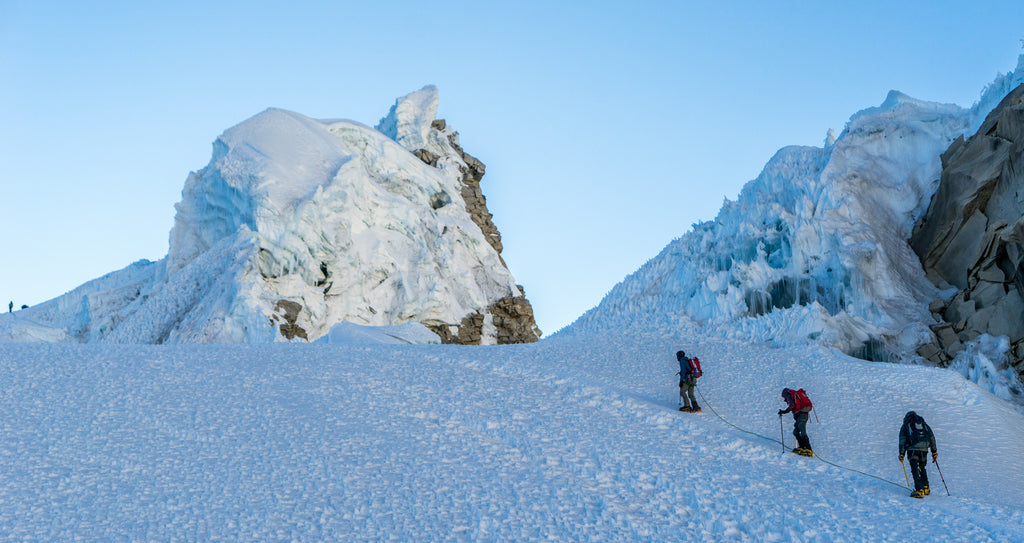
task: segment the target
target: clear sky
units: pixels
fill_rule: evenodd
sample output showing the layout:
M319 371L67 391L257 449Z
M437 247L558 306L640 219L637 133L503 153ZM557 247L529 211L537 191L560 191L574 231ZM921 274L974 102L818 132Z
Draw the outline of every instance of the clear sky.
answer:
M271 106L316 118L350 118L373 126L398 97L432 83L441 89L439 116L459 131L464 149L488 165L482 186L505 246L503 257L533 303L539 327L548 335L597 304L608 290L698 221L713 219L725 198L734 199L777 149L787 145L821 145L829 128L839 133L852 113L881 103L891 88L918 98L970 106L997 73L1014 70L1024 34L1024 2L574 2L345 2L141 2L0 0L0 301L33 305L142 258L157 260L167 254L168 235L187 174L208 164L212 142L222 131Z

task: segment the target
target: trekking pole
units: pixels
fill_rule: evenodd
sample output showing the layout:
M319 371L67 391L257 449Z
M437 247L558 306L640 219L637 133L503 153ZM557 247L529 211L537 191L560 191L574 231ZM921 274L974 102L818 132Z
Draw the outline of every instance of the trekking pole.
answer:
M940 479L941 479L943 483L948 496L950 496L950 494L947 486L942 475L942 473L937 462L937 458L933 458L933 462L935 465L940 475Z
M812 411L815 415L816 422L819 424L820 424L820 420L819 420L815 410L812 409Z
M782 420L782 416L781 414L777 417L779 418L780 426L780 439L782 446L782 452L785 453L786 447L784 441L784 433Z
M903 465L903 470L905 474L905 478L907 482L907 486L909 487L910 485L909 481L909 477L908 477L905 464L902 458L900 460L902 467Z

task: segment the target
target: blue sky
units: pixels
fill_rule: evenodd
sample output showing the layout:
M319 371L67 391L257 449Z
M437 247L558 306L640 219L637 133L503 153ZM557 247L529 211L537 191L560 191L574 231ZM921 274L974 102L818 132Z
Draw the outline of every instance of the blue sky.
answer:
M1014 70L1024 34L1024 2L863 2L832 5L797 2L380 2L40 2L0 1L0 300L36 304L141 258L162 259L185 177L208 163L212 142L222 131L271 106L321 118L348 118L374 125L397 97L432 83L441 89L439 115L459 131L464 149L488 165L483 188L505 246L504 258L531 300L541 329L548 335L592 307L613 286L698 221L713 219L725 198L734 198L779 147L821 144L829 127L839 132L852 113L881 103L891 88L924 99L970 106L997 73Z

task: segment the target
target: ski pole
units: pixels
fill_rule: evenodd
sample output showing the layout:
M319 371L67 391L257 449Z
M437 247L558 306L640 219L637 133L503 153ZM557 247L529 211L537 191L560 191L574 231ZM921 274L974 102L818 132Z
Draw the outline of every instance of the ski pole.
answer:
M937 458L933 458L933 462L935 465L940 475L940 479L941 479L943 483L948 496L950 496L950 494L947 486L944 480L944 478L937 462Z
M819 420L815 410L812 409L812 411L815 415L816 422L819 424L820 424L820 420Z
M907 482L907 486L909 487L910 485L909 481L909 477L908 477L905 464L901 456L900 460L902 467L903 465L903 470L905 474L905 478Z

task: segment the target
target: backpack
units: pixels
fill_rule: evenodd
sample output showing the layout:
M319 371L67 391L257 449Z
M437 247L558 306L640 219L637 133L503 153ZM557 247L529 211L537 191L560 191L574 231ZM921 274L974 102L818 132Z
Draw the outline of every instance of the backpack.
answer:
M697 357L692 357L689 361L690 372L692 373L694 378L698 378L702 376L702 372L700 362Z
M687 382L696 382L697 378L704 374L700 370L700 362L695 356L691 359L683 358L679 360L679 386L681 386Z
M791 390L791 394L794 406L792 412L810 412L813 408L813 404L802 387L801 389Z
M922 417L918 416L913 420L908 423L908 433L907 448L915 450L927 450L930 445L929 428Z

